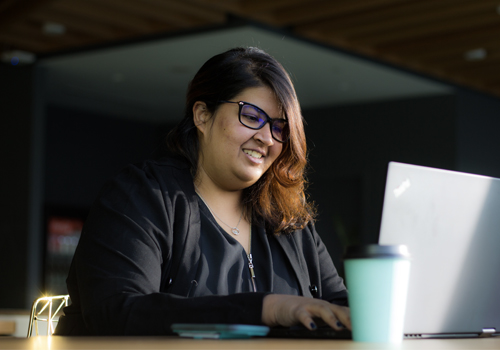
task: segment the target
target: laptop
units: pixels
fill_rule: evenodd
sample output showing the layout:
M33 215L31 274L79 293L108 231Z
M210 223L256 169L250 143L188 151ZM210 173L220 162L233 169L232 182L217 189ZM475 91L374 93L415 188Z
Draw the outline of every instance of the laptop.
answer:
M499 335L500 329L500 179L427 167L391 162L388 168L379 241L383 245L406 244L412 257L404 332L406 338L460 337L478 337Z

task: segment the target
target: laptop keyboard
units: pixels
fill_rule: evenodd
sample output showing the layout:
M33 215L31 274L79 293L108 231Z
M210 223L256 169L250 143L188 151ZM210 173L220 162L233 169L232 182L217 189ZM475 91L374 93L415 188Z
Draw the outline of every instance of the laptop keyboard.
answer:
M286 338L309 339L352 339L351 331L347 330L336 331L330 327L321 327L313 331L309 330L302 326L298 326L294 327L288 327L290 328L279 327L271 328L267 336L273 338Z

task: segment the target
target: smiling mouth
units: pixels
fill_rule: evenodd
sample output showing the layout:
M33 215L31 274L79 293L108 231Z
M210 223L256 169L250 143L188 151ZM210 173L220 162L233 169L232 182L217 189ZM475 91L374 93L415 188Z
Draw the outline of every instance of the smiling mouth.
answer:
M252 150L243 150L244 152L252 157L259 159L264 156L260 153Z

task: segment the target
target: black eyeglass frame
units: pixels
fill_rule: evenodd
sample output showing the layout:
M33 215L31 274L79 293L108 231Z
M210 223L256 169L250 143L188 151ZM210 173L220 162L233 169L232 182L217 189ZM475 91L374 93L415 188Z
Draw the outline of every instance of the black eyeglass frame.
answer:
M259 130L263 128L267 123L269 123L271 134L274 140L281 143L286 143L289 138L288 134L285 139L281 141L275 137L272 129L273 125L276 121L284 121L286 122L285 126L288 127L288 121L286 118L282 119L276 119L270 118L266 112L259 107L251 103L243 101L234 101L220 100L219 103L231 103L239 105L238 117L241 124L248 128L255 130ZM256 128L249 126L242 122L241 117L241 112L244 105L249 105L253 107L262 112L262 114L266 117L266 121L259 127Z

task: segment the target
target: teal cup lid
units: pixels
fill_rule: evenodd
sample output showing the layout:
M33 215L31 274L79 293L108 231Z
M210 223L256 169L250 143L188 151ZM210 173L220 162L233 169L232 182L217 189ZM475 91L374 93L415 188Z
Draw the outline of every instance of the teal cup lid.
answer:
M344 260L351 259L378 258L388 258L409 259L410 255L408 249L406 245L388 245L368 244L366 245L360 245L348 247L344 256Z

